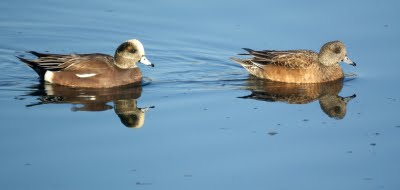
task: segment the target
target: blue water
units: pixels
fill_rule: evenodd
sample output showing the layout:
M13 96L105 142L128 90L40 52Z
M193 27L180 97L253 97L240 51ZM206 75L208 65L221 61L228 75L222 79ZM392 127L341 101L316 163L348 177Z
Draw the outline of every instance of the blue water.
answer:
M243 189L400 189L400 157L400 113L399 67L396 58L400 49L399 3L395 1L256 1L141 1L40 1L4 0L0 5L0 189ZM72 89L51 85L41 85L35 73L14 57L30 50L57 53L106 53L112 55L120 42L137 37L144 44L147 58L155 64L154 68L140 66L145 78L142 86L132 86L111 90L92 90ZM259 80L249 76L244 69L229 60L245 47L256 49L310 49L318 51L322 44L334 40L342 40L348 48L348 56L357 63L357 67L341 65L348 76L343 83L320 86L301 86L291 87ZM327 108L322 106L327 97L342 103ZM343 106L343 98L357 95ZM337 115L326 110L333 110Z

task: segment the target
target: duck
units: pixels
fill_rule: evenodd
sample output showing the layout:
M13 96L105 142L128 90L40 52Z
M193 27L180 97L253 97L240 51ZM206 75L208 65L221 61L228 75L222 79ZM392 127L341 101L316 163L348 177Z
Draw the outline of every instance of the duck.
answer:
M239 64L247 70L250 74L262 79L265 79L273 81L289 83L322 83L345 78L344 77L343 71L339 63L343 62L356 67L356 63L348 57L346 47L342 41L332 41L324 44L318 53L311 50L266 50L258 51L247 48L242 48L248 53L238 54L241 55L249 55L253 57L247 59L231 58L231 60Z
M26 59L20 56L15 56L21 61L34 70L39 76L41 81L49 83L72 87L83 88L109 88L137 83L141 84L142 74L137 65L138 62L148 66L154 67L154 64L152 63L146 58L143 44L138 39L132 39L124 42L117 47L114 56L100 53L82 54L53 54L41 53L34 51L27 52L37 57L37 59L31 60Z

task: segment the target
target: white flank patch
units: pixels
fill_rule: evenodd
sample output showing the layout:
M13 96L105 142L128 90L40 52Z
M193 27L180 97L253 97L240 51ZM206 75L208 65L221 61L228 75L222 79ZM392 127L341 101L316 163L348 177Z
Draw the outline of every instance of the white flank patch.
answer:
M95 73L92 73L88 74L77 74L75 75L81 78L87 78L92 77L96 75Z
M44 80L48 82L53 83L54 73L51 71L46 71L45 75L44 76Z

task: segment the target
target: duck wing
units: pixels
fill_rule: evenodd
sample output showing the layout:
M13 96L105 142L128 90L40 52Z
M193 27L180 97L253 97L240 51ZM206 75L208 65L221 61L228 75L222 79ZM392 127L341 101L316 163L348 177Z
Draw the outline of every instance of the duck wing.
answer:
M38 57L37 59L33 60L29 60L19 57L18 58L36 71L40 74L46 71L85 71L97 69L111 69L114 62L114 57L104 54L67 54L69 55L63 54L47 54L30 51L30 53Z
M77 56L72 57L65 62L61 65L60 66L62 71L74 71L79 73L81 70L82 72L95 71L108 70L113 68L114 62L114 58L111 56L104 54L80 54Z
M256 51L248 48L244 48L249 54L253 56L249 61L258 67L262 68L267 65L273 65L286 67L291 68L305 68L311 65L316 63L318 60L318 55L316 52L308 50L294 50L280 51L270 50Z

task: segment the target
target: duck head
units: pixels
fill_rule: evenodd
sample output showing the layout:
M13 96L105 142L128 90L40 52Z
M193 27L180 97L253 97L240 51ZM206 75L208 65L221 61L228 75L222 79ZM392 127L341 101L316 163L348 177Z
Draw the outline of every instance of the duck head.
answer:
M145 56L145 53L144 48L142 44L139 40L134 39L123 42L118 48L117 48L114 56L115 60L115 64L120 68L125 69L133 68L137 67L136 63L139 62L144 64L150 66L154 67L154 63L153 65Z
M321 47L319 54L318 59L320 63L326 66L332 66L339 63L339 62L343 62L356 67L356 63L351 60L347 57L347 53L346 46L340 41L333 41L325 44Z

